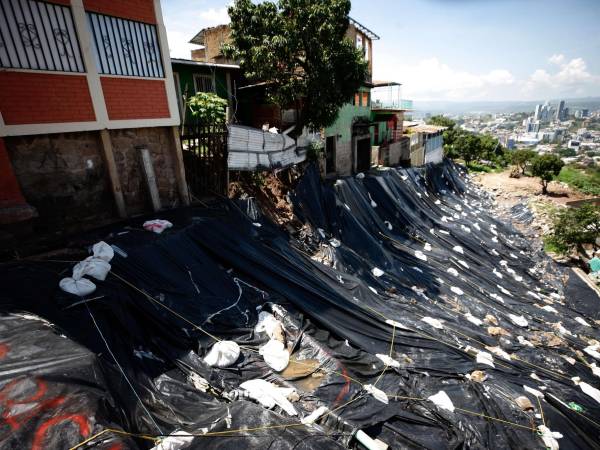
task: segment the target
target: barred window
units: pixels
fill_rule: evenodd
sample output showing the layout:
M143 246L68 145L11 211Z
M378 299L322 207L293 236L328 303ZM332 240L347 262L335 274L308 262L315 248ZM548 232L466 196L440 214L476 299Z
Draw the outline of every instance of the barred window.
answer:
M95 51L98 73L103 74L163 78L164 73L156 26L135 21L118 18L100 14L88 12L87 16Z
M215 91L212 75L196 74L194 76L194 80L196 93L203 92L214 93Z
M69 7L33 0L0 0L0 67L5 68L43 70L69 72L84 72L85 70L71 11Z

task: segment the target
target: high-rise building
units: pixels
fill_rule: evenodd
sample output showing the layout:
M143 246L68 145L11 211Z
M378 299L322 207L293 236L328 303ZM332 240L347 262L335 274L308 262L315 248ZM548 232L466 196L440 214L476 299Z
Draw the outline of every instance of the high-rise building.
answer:
M558 105L558 107L556 110L555 119L559 121L561 121L565 120L564 109L565 111L565 101L563 100L561 100Z

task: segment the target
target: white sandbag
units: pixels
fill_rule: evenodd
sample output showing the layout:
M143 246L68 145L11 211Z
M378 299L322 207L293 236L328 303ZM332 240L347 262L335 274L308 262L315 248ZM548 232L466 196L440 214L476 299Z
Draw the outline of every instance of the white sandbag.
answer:
M160 234L165 230L172 227L174 225L170 222L165 220L158 219L154 219L156 220L152 220L144 222L143 227L145 230L155 232L153 233Z
M97 257L91 256L76 264L73 269L73 279L78 280L87 275L101 281L105 280L108 274L111 269L111 265L105 260Z
M400 363L389 356L390 355L385 354L376 354L375 356L388 366L398 368L400 367Z
M180 430L176 430L165 438L161 440L159 444L152 448L151 450L180 450L185 448L189 446L193 440L195 436Z
M96 285L91 281L87 279L83 278L77 280L71 277L67 277L62 279L59 283L60 288L64 291L68 293L76 295L82 297L88 295L92 293L96 290Z
M104 241L100 241L92 246L93 257L101 259L107 262L110 262L114 256L114 251L112 247Z
M454 413L455 408L452 401L444 391L440 391L436 394L429 397L428 396L428 400L432 402L437 406L442 409L447 410Z
M509 317L512 322L516 325L521 327L525 327L529 326L527 321L522 315L518 316L513 314L509 314Z
M230 366L236 362L240 354L240 349L237 343L230 341L220 341L215 343L209 352L204 358L204 362L213 367L225 368Z
M438 319L432 318L427 316L420 319L435 328L438 329L442 329L443 327L442 321Z
M309 415L301 419L301 423L306 424L312 424L317 420L324 414L328 412L328 408L325 406L321 406L315 410Z
M292 416L297 415L297 412L292 404L287 398L294 390L293 388L285 388L279 387L274 384L262 379L255 379L253 380L249 380L241 384L239 387L247 392L250 398L254 399L267 408L271 408L277 405L283 409L288 414Z
M561 433L552 431L544 425L539 425L537 428L540 436L544 443L546 449L551 450L559 450L559 443L556 441L564 436Z
M275 371L279 372L285 369L289 363L289 353L282 342L276 339L272 339L259 349L259 354L263 356L264 361Z
M384 392L373 385L369 384L368 385L364 385L364 387L365 391L372 395L374 398L381 402L385 404L389 404L389 400L387 396Z

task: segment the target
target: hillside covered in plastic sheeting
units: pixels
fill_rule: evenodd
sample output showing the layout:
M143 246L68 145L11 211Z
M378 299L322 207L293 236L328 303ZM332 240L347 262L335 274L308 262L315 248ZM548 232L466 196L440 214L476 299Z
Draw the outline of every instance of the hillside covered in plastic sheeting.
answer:
M74 261L21 261L4 266L0 272L0 308L6 312L28 311L53 322L56 332L97 354L99 384L64 368L60 381L82 395L94 388L96 426L77 432L69 422L47 430L45 439L63 439L65 449L91 439L80 449L108 441L123 447L150 448L168 435L161 448L386 448L528 448L577 449L600 448L600 350L598 325L587 310L563 296L564 274L509 225L497 219L488 196L476 189L456 166L448 163L416 169L388 169L322 184L315 169L308 169L291 197L297 216L306 226L293 238L261 217L252 202L225 203L212 208L188 209L163 215L175 225L161 235L142 230L139 223L89 237L109 243L115 252L106 281L93 280L98 289L82 298L60 291L59 281L70 274ZM12 448L15 438L32 447L31 430L7 428L6 417L15 413L1 396L3 421L0 425L0 448ZM115 430L93 438L103 427ZM216 357L212 353L218 348L228 349ZM10 382L5 373L0 388ZM52 346L45 353L54 358Z

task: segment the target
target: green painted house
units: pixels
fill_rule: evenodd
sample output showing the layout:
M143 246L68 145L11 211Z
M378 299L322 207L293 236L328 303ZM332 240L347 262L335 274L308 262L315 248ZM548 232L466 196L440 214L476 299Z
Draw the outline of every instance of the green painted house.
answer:
M240 70L238 65L212 63L199 61L180 59L171 59L172 68L177 96L180 115L183 124L189 123L190 119L189 111L185 107L186 100L198 92L212 92L229 102L229 118L230 120L235 108L234 101L234 93L236 84L239 83L240 75Z

